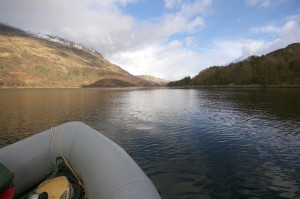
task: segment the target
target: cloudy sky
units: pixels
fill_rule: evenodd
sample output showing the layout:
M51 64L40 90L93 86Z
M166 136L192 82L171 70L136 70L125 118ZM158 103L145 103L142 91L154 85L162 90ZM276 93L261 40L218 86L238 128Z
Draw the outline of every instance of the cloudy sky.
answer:
M236 60L252 55L261 55L295 42L300 42L300 0L294 0L153 0L20 0L0 0L0 22L8 24L36 33L44 33L59 36L95 48L109 60L135 75L144 74L152 75L169 80L175 80L189 75L193 76L203 69L213 65L224 65Z

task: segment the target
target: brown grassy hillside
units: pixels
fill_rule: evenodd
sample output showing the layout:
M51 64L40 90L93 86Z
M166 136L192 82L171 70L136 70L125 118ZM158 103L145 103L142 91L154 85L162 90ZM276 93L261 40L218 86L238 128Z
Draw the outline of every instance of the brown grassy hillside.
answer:
M137 76L137 77L145 82L145 84L147 84L151 86L167 86L165 85L169 82L168 81L158 78L155 77L150 75L141 75Z
M121 68L111 63L105 59L98 53L85 48L81 49L50 41L28 34L23 31L6 25L0 24L0 87L71 87L94 86L116 87L131 86L145 86L144 82Z

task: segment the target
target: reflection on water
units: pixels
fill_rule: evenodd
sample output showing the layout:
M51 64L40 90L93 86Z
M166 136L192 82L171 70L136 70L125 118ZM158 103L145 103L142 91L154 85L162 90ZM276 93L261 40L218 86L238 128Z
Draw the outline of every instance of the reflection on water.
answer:
M294 89L181 89L22 89L2 89L0 93L0 146L4 146L38 132L68 121L79 120L84 122L101 132L122 146L139 164L159 189L164 199L190 198L300 198L300 89Z

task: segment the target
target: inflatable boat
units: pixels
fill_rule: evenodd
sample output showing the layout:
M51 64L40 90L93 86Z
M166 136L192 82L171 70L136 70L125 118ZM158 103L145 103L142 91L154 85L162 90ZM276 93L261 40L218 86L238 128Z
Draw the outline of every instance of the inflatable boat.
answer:
M129 155L119 146L95 130L83 123L79 122L69 122L53 128L20 141L0 149L0 162L8 168L15 176L13 183L15 187L15 198L18 198L32 187L40 183L51 170L51 163L63 154L65 160L69 163L76 174L83 184L87 198L92 199L159 199L161 198L157 190L151 181Z

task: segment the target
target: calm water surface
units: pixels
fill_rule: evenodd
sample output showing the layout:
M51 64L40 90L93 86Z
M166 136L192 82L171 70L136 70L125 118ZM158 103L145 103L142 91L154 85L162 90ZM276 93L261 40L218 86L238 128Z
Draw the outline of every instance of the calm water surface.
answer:
M247 198L300 198L300 89L269 89L265 90L257 89L1 89L0 94L0 147L4 146L67 121L79 120L84 122L102 133L123 147L144 170L160 191L163 199Z

